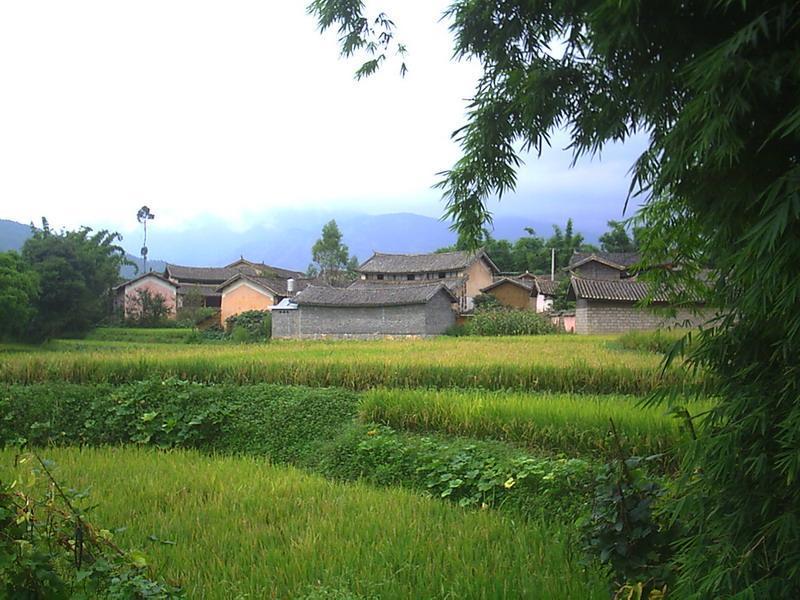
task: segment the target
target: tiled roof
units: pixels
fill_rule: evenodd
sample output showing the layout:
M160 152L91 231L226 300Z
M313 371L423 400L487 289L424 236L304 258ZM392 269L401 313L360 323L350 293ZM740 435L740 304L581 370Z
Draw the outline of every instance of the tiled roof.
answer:
M592 259L621 268L626 268L631 266L640 261L640 257L639 253L633 252L601 252L574 252L570 259L568 268L573 268Z
M147 277L154 277L165 283L175 287L177 287L174 282L170 281L160 273L152 272L148 272L139 275L129 280L127 280L112 288L113 290L117 290L126 287L131 284Z
M574 276L571 281L571 287L568 297L572 299L580 299L614 301L631 302L636 302L646 299L651 289L647 283L631 279L619 280L605 280L585 279ZM653 302L668 302L668 298L663 294L654 294Z
M359 271L363 273L393 273L398 274L428 272L457 271L465 269L478 259L484 258L494 272L499 271L482 249L476 252L457 251L453 252L418 254L394 254L376 253L359 267Z
M279 279L298 278L302 273L258 263L251 263L247 261L238 261L227 267L196 267L166 264L165 273L168 277L176 279L180 282L214 283L221 284L239 273L247 275Z
M348 307L371 306L391 306L425 304L441 291L449 295L453 302L457 299L441 284L435 283L428 285L391 285L357 288L341 288L310 286L296 296L294 301L300 306L333 306Z
M368 280L356 279L347 289L366 289L381 288L389 286L429 286L433 284L441 284L448 288L448 290L454 293L460 292L466 283L466 278L446 278L442 279L406 281L408 280Z
M553 281L548 277L536 277L535 281L535 285L539 293L546 296L555 296L557 293L557 289L560 282L557 280Z
M533 282L526 279L522 280L518 279L505 277L497 280L488 286L484 287L479 291L483 292L487 292L495 288L505 284L513 285L523 289L530 293L533 289Z
M225 288L238 281L243 279L251 282L258 286L279 296L286 296L289 294L288 289L288 279L269 277L252 276L246 274L238 273L215 288L221 293ZM304 289L313 283L318 283L318 280L314 279L302 278L304 279L295 279L295 283L294 292L296 293Z
M217 290L217 284L211 284L185 283L181 283L177 286L179 295L185 295L192 292L197 293L205 297L221 297L221 294Z

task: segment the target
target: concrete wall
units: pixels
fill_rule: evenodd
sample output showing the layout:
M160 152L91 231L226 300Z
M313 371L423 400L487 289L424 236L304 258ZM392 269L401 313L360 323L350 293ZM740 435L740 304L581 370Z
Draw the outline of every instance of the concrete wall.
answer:
M620 279L620 271L593 260L573 270L579 276L588 279L611 280L616 280Z
M520 309L535 309L536 303L536 299L530 296L530 291L522 288L509 282L504 282L488 292L504 305Z
M445 294L440 292L426 305L374 307L330 307L302 306L294 310L275 309L272 313L272 327L273 337L278 338L355 337L364 338L397 335L419 336L440 334L448 327L455 323L455 316L450 299Z
M711 317L711 311L701 311L697 316L685 310L679 311L675 318L670 318L651 309L639 308L630 303L602 301L580 299L576 301L575 320L575 330L577 334L616 333L632 330L650 330L677 324L681 324L688 320L694 325L698 325Z
M175 318L177 307L177 289L156 276L147 276L124 288L124 294L123 311L125 319L130 317L132 310L136 310L139 290L148 290L154 296L159 295L163 297L165 302L165 306L169 309L169 318Z
M246 281L238 281L227 288L223 291L221 303L221 321L224 325L229 317L250 310L268 310L274 303L274 299L272 295Z
M535 298L535 311L538 313L545 312L551 310L553 305L553 298L542 294L538 294Z

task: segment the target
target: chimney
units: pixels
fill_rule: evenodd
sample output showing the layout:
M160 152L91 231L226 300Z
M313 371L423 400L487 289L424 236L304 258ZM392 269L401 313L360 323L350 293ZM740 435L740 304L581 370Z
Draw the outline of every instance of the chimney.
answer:
M290 296L294 294L295 286L295 281L292 277L287 280L287 291Z

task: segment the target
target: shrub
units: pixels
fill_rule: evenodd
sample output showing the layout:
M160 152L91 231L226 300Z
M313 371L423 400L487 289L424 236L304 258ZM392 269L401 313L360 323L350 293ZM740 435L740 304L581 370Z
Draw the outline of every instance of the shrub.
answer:
M128 298L130 305L128 309L128 314L126 318L126 323L139 327L163 327L172 313L172 309L167 304L164 296L144 288L141 288L136 290L134 295Z
M230 333L230 339L235 343L246 343L254 341L255 337L253 333L242 325L234 325Z
M497 308L486 310L477 310L467 325L467 331L470 335L489 336L532 335L555 333L556 329L547 317L529 310L505 308Z
M465 324L453 324L444 331L444 335L454 337L459 337L467 335L467 330Z
M578 459L557 459L537 458L499 443L403 434L385 426L369 424L354 427L335 439L324 449L317 468L329 476L346 480L364 479L375 485L401 485L421 490L434 496L457 502L460 506L478 508L505 507L530 516L547 514L548 518L574 518L586 509L594 475L591 463Z
M231 337L236 341L235 334L239 336L240 341L263 340L271 338L271 315L270 311L250 310L229 317L226 321L226 330L231 333ZM247 332L248 337L246 340L244 334L236 334L237 327L243 329Z

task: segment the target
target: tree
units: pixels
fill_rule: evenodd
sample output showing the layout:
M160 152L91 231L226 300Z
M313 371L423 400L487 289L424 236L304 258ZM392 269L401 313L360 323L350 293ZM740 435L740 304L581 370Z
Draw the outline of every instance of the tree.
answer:
M715 266L709 284L701 290L723 316L709 325L687 351L688 366L702 370L713 384L715 407L693 423L699 438L685 454L674 517L683 520L686 535L677 546L678 585L673 594L681 598L739 597L792 598L800 596L800 315L800 75L800 6L795 2L714 0L659 2L591 0L541 2L481 0L454 0L447 13L455 39L455 57L471 59L484 69L468 108L467 124L455 134L464 154L439 183L447 202L446 213L461 234L477 241L489 215L485 203L514 189L521 150L540 151L557 127L569 132L574 157L597 153L607 144L644 132L650 142L632 168L631 192L646 201L639 222L648 226L641 243L645 261L659 266L668 258L676 268L650 270L680 303L686 290L698 290L695 276L703 263ZM367 48L373 32L363 26L363 3L317 1L310 6L323 26L337 23L346 49Z
M638 244L636 238L636 231L634 231L634 239L632 240L628 234L625 223L614 220L607 221L609 228L607 232L600 236L601 249L606 252L635 252L638 248Z
M0 340L20 340L26 338L29 326L36 314L34 306L39 293L39 284L37 275L27 265L15 251L0 253Z
M165 297L158 293L154 293L149 290L144 288L139 288L129 299L129 305L127 319L132 323L141 327L156 327L164 324L169 317L172 311L168 305Z
M323 226L321 237L315 243L312 248L312 256L313 264L309 269L309 273L312 269L330 285L343 285L355 278L355 271L358 267L358 262L356 256L350 257L348 248L342 241L342 235L335 220L332 220Z
M126 263L123 249L115 243L121 236L104 230L95 232L85 226L78 230L55 233L44 218L42 229L35 229L22 248L22 258L38 276L40 284L40 293L35 302L36 316L32 323L31 332L34 338L46 339L66 335L82 335L109 313L110 307L110 289L118 281L120 266Z

